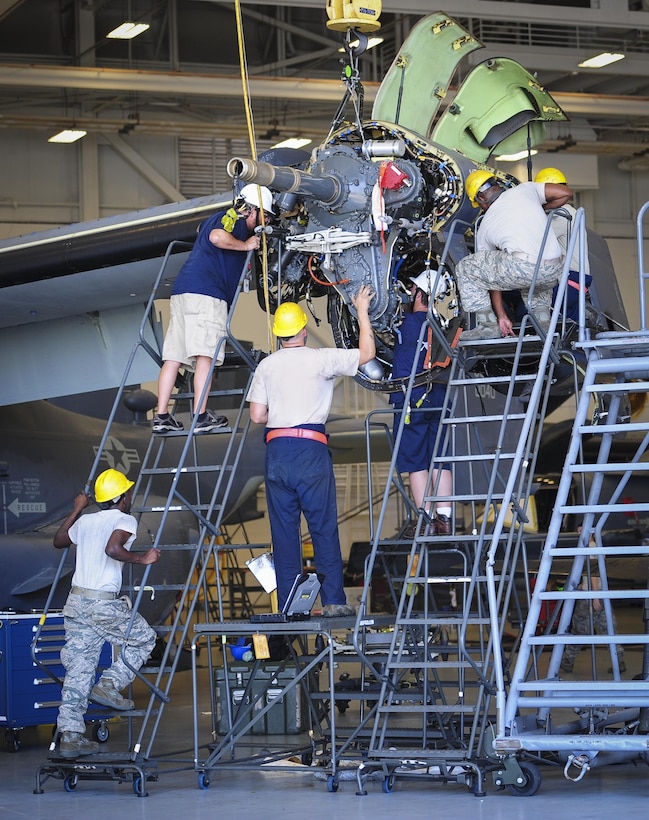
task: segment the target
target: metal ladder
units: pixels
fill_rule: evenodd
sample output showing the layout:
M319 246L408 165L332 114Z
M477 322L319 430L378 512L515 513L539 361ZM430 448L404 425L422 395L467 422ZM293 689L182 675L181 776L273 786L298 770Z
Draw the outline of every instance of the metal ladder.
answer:
M230 322L240 294L247 285L252 251L246 258L235 297L228 316L227 331L214 354L212 372L221 348L233 351L247 371L245 386L210 391L209 396L225 398L234 402L235 412L231 425L206 434L194 435L197 414L192 413L190 427L184 431L151 436L133 492L132 513L139 520L138 535L140 542L149 532L150 542L143 549L152 546L162 551L159 563L145 567L138 577L134 565L127 565L122 589L133 596L133 615L139 611L146 617L147 598L172 593L169 623L154 626L164 645L156 660L151 659L136 675L149 689L147 708L129 713L128 754L132 760L149 759L165 705L170 701L170 689L183 655L194 613L199 606L204 620L223 620L227 584L223 583L221 570L227 556L239 549L267 548L268 544L230 544L224 529L224 521L238 467L251 425L249 417L244 417L245 397L257 362L256 353L243 347L230 332ZM167 249L143 316L138 340L131 351L91 472L86 490L90 489L111 434L111 429L137 357L144 353L161 365L162 334L157 331L154 302L163 292L161 287L171 253L191 246L173 241ZM69 551L65 549L32 649L37 658L39 643L47 638L46 618ZM177 405L188 402L191 409L195 398L190 385L171 397ZM142 719L137 737L131 721L136 717ZM217 440L225 442L221 448L214 448ZM208 585L215 582L215 595ZM180 578L177 583L170 583L169 578ZM209 651L207 663L212 664L212 655Z
M423 507L440 501L433 471L448 464L453 476L453 494L444 500L454 506L454 536L427 535L428 513L419 511L416 533L405 559L405 574L393 580L400 593L391 644L382 665L368 656L363 660L382 683L365 760L358 770L359 793L365 793L364 782L372 770L382 769L384 791L391 791L395 777L422 775L443 782L463 782L475 795L484 795L484 774L491 770L497 783L522 791L529 788L530 777L515 757L496 756L491 749L497 697L510 668L520 636L510 631L521 623L530 588L518 589L515 576L527 563L525 527L529 520L535 457L558 366L567 356L561 349L560 312L555 309L547 336L531 314L524 316L517 338L461 343L451 351L447 389ZM392 544L380 538L385 509L381 509L365 584L369 590L373 561ZM390 474L396 475L396 453L405 421L402 413L395 439ZM559 286L556 304L561 304L569 273L566 263ZM367 597L364 590L358 624L366 617ZM430 310L428 323L436 333L439 327ZM581 211L577 232L585 230Z
M637 217L640 313L640 330L599 333L593 339L583 338L578 342L589 358L554 509L539 565L538 576L508 696L499 715L495 748L504 752L517 751L541 756L552 752L565 764L565 778L578 781L593 767L647 755L649 728L649 593L645 575L649 562L639 572L640 589L630 580L615 581L616 567L623 559L647 558L648 548L637 531L624 529L612 544L607 535L613 517L630 512L624 497L633 490L633 483L646 477L649 466L645 459L649 440L649 424L629 420L628 395L635 394L642 407L649 394L649 335L646 312L646 286L649 275L644 266L643 220L649 206L646 202ZM606 626L605 634L571 634L570 627L575 603L597 600L603 603ZM617 648L632 645L643 647L642 672L630 680L621 678ZM635 624L616 634L613 613L614 602L632 602L643 605ZM567 546L562 543L561 530L564 515L584 516L580 536ZM561 671L562 656L568 645L584 646L576 674ZM539 612L544 603L556 607L555 631L550 627L538 635ZM598 671L597 655L601 653L612 671L612 680ZM591 424L593 402L606 395L605 412L597 411ZM649 502L642 500L631 504L635 515L649 511ZM567 576L562 589L553 589L552 579L558 575ZM623 455L616 454L616 446L625 448Z

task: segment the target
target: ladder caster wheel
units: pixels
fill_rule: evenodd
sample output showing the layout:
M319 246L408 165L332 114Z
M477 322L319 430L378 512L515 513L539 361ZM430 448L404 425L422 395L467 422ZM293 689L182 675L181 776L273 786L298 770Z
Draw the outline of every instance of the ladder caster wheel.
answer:
M388 794L392 792L394 787L395 775L388 775L383 779L382 784L382 791Z
M337 779L335 775L329 775L327 782L327 790L332 793L337 792L339 788L339 784Z
M210 780L209 775L205 772L199 772L197 780L198 786L201 790L205 790L209 789L210 785Z
M64 788L66 792L73 792L76 788L78 784L79 780L78 775L75 773L66 776L63 782Z
M108 739L110 734L108 726L105 722L100 722L94 726L92 735L93 739L101 743L105 743Z
M135 795L139 797L147 797L148 793L146 790L146 777L145 775L144 780L140 774L136 774L133 779L132 784L132 788Z
M464 780L465 784L468 791L476 796L484 796L484 791L478 793L478 776L475 771L468 771L465 773Z
M540 787L542 780L541 773L536 765L528 761L520 761L519 766L523 776L522 783L508 784L508 789L512 794L520 796L532 796L536 794Z
M5 733L5 741L7 746L7 750L11 753L17 753L21 747L20 735L18 730L11 729L7 729Z

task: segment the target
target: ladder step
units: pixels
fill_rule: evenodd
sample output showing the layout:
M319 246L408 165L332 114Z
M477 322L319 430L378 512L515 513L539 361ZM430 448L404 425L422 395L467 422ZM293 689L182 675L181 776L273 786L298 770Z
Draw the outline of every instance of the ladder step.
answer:
M455 618L440 616L439 618L432 615L425 619L410 618L404 617L397 618L395 630L402 626L416 626L427 629L436 626L460 626L464 623L469 623L473 625L490 625L491 622L489 617L469 616L468 620L460 614ZM409 579L405 583L409 583Z
M632 432L646 432L646 423L640 422L624 422L626 423L593 425L582 425L577 428L578 435L587 436L599 435L605 433ZM634 464L630 467L635 468ZM631 384L629 387L632 388Z
M447 425L462 425L492 422L502 423L504 416L500 414L493 415L459 416L454 416L442 419L442 424ZM507 416L507 421L518 420L523 420L527 417L525 413L512 413Z
M212 391L208 394L209 398L220 397L243 395L245 389L241 388L231 388L227 389ZM173 394L173 400L184 399L190 399L192 400L196 397L194 392L179 392Z
M453 654L458 651L456 647L449 645L441 648L435 653L438 657L425 660L416 660L412 659L404 661L396 661L390 660L387 665L390 670L397 669L445 669L475 669L474 665L468 661L457 661L440 659L440 655L448 653ZM403 698L411 699L411 690L405 690L403 694ZM480 669L484 668L484 665L478 662L476 666ZM465 680L463 685L467 686L471 684Z
M447 455L443 457L435 458L434 463L443 463L448 462L450 458L455 463L469 462L472 463L485 462L489 463L495 461L496 455L492 453L468 455ZM511 452L499 452L497 456L499 461L510 460L514 458L515 453ZM449 495L448 499L455 498ZM479 497L484 501L484 496Z
M534 344L534 351L530 350L525 351L530 355L534 352L540 352L542 348L544 340L538 335L529 333L523 336L505 337L490 339L463 340L460 335L459 344L460 347L473 347L480 348L491 347L497 349L503 346L512 347L517 345L522 342L525 347L532 347Z
M390 760L409 761L427 763L431 761L466 760L466 750L460 749L442 749L438 750L426 748L391 748L389 749L370 749L366 754L367 758L374 760Z
M153 435L156 440L164 441L166 439L177 437L187 437L189 434L189 426L188 429L171 431L166 431L162 433L154 433ZM233 432L234 428L227 426L215 428L207 432L194 432L194 435L198 438L203 438L207 436L216 435Z
M537 708L551 706L555 708L572 708L579 707L596 708L605 706L626 707L646 707L648 693L616 693L610 692L607 696L593 694L584 689L582 692L573 691L564 695L554 694L550 697L534 697L520 696L517 701L520 707Z
M608 463L577 464L571 465L569 469L572 474L607 472L625 472L629 470L631 466L627 463L617 462L606 462ZM632 468L633 473L640 472L649 471L649 462L634 462Z
M543 691L550 692L554 703L554 697L563 698L569 696L580 697L593 697L600 706L609 703L616 703L620 694L643 696L646 700L649 696L649 681L641 680L621 680L573 681L561 679L546 679L521 681L512 685L518 692L537 691Z
M405 690L403 698L414 702L410 706L396 704L384 705L379 705L377 709L377 715L396 714L420 713L433 714L437 713L444 714L474 714L476 711L476 705L442 704L433 704L417 702L417 695L413 694L411 690ZM417 693L421 697L421 693Z
M649 644L649 635L641 634L625 634L603 635L581 634L567 633L563 635L539 635L531 636L527 639L530 645L552 646L555 645L568 645L572 644L583 645L603 646L607 647L612 644L629 645L645 645Z
M175 475L179 473L184 474L193 474L213 472L217 473L222 469L222 465L202 465L198 466L183 466L180 470L176 467L156 468L143 468L140 472L141 475Z
M512 375L502 376L494 376L458 378L449 379L448 384L453 387L464 386L473 386L481 384L509 384L512 380L516 382L527 382L534 381L537 377L536 373L530 374L519 374L512 378Z
M556 509L560 509L562 513L595 513L596 515L600 512L611 513L618 512L628 514L630 509L630 505L626 503L614 504L603 502L600 503L594 502L586 504L577 504L562 506L557 505ZM649 511L649 502L634 501L632 506L633 512L645 512Z
M545 591L539 593L539 599L544 600L562 601L563 600L591 600L595 599L624 600L630 600L649 598L649 590L631 589L627 590L613 589L592 589L588 591L584 590L564 591Z
M450 502L469 503L473 502L484 503L485 501L485 494L470 494L466 493L462 494L456 494L447 496L445 500ZM493 492L490 496L490 501L497 503L501 502L505 494ZM432 496L427 497L428 500L439 500L438 496ZM458 462L459 461L464 459L457 458ZM454 462L457 457L453 457ZM474 461L479 461L477 457Z
M601 555L605 556L608 555L623 557L627 556L640 555L646 556L649 555L647 545L628 545L626 546L618 546L558 547L547 548L547 554L551 556L561 558L582 555L593 557Z
M133 513L160 513L165 511L166 508L169 512L182 512L195 510L201 512L220 510L222 505L195 504L191 506L179 504L175 504L167 507L158 505L154 506L143 506L133 507L131 511Z

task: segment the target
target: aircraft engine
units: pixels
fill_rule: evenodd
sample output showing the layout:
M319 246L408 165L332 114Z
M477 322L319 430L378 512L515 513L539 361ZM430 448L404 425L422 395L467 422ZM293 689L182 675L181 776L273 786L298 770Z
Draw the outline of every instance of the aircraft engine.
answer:
M367 388L393 391L398 385L390 380L392 351L405 304L410 300L410 278L428 268L435 277L447 238L452 235L438 282L435 309L443 333L457 327L459 306L452 274L454 263L468 251L463 236L477 214L464 195L463 179L476 166L465 157L442 148L390 123L373 122L344 127L314 151L304 167L276 166L266 161L234 157L228 164L228 174L237 182L262 184L273 190L282 213L275 226L266 228L269 252L267 270L270 312L282 301L328 295L328 317L337 347L356 347L358 339L356 316L351 300L362 284L369 284L376 294L369 309L377 343L377 358L363 369L358 378ZM263 281L258 282L262 307Z

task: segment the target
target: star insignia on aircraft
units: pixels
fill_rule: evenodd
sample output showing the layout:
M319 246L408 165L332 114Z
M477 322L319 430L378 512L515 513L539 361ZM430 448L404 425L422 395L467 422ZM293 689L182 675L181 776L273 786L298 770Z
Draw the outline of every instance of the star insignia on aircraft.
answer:
M132 448L126 448L119 439L109 435L107 439L101 455L101 461L106 463L109 468L119 470L128 475L129 467L140 464L140 458L136 449ZM95 446L94 451L96 457L99 448Z

